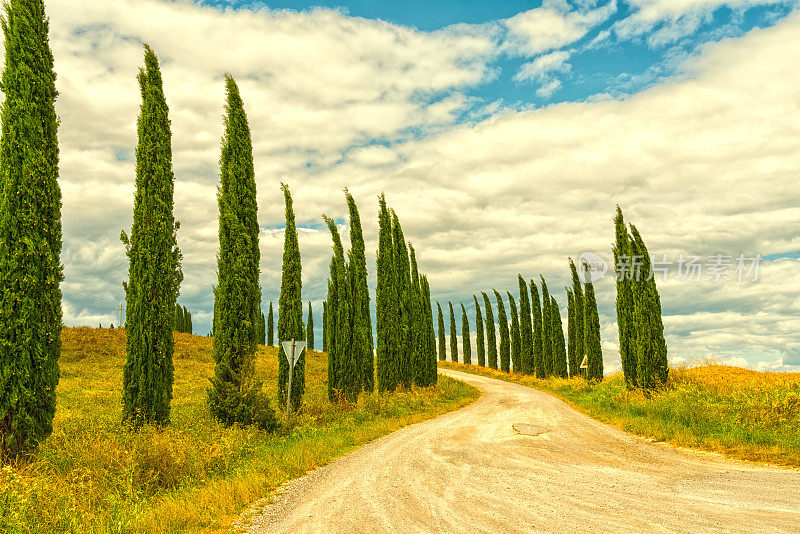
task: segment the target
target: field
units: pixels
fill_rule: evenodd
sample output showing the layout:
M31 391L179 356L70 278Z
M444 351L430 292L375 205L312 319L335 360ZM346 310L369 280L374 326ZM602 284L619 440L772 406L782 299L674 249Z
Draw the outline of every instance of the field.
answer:
M30 462L3 467L0 473L0 532L147 532L220 531L228 528L245 506L268 495L277 486L380 436L407 425L465 405L479 396L477 390L460 382L441 378L436 389L406 391L389 395L366 395L354 406L332 406L326 398L326 354L314 351L307 359L307 388L304 410L274 436L246 428L225 428L210 418L204 399L213 369L210 338L180 334L176 336L174 396L170 426L161 431L149 427L134 433L121 428L121 386L126 340L122 329L67 328L62 332L63 347L57 409L53 435L45 441ZM277 386L277 349L260 346L257 357L257 373L275 402Z
M587 415L627 431L658 441L666 441L676 445L720 453L729 457L787 466L800 466L800 373L763 373L736 367L713 365L671 368L667 387L648 398L640 392L627 390L621 373L614 374L598 384L589 384L583 379L539 379L514 373L509 374L482 367L439 361L440 367L474 373L522 384L552 393Z

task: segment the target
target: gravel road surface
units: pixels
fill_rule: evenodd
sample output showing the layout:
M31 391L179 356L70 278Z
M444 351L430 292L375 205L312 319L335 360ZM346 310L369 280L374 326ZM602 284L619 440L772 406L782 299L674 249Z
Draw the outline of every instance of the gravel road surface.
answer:
M476 386L483 392L481 398L467 407L394 432L283 487L275 502L250 521L249 532L303 533L448 532L800 532L800 470L763 467L648 442L584 416L552 396L525 386L443 369L443 373Z

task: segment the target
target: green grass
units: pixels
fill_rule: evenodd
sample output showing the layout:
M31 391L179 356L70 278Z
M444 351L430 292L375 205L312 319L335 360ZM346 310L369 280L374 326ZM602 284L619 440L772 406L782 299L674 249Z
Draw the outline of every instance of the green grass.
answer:
M438 366L509 381L543 390L553 394L589 416L627 431L659 441L666 441L676 445L720 453L732 458L789 466L800 466L800 373L762 373L741 368L716 365L671 368L667 388L648 397L641 392L627 390L621 373L615 374L598 383L588 383L582 379L538 379L516 373L504 373L486 368L440 361Z
M30 461L0 469L0 532L150 532L221 531L228 528L245 506L270 494L280 483L299 476L391 431L467 404L479 396L477 390L461 382L441 378L436 389L414 389L389 395L365 395L354 406L331 405L326 398L326 354L314 351L307 359L307 391L302 412L273 436L248 428L225 428L210 418L205 402L208 377L212 375L211 339L176 333L175 378L171 423L164 431L148 427L134 433L121 428L121 388L125 346L124 331L117 329L64 329L57 411L52 436L43 443ZM257 371L275 406L277 390L277 349L260 347L257 357Z

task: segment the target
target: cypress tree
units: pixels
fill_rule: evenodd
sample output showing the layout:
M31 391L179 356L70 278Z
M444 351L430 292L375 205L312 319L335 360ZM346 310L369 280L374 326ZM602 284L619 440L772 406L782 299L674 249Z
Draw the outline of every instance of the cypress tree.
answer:
M186 307L184 305L183 310L183 333L190 333L190 329L189 325L191 317L190 313Z
M333 374L339 397L345 399L349 402L355 402L362 387L363 368L354 344L356 340L354 333L354 304L355 300L351 290L352 286L352 278L349 274L350 266L345 262L343 245L337 228L334 221L328 217L324 217L332 236L334 252L332 279L336 289L336 295L337 301L334 334L332 338L334 342L330 359L334 363L335 369Z
M57 96L53 59L48 40L49 25L42 0L11 0L5 4L7 17L1 22L5 39L5 64L0 85L6 96L2 109L2 139L0 143L0 415L0 456L16 457L27 454L51 434L56 405L55 391L59 378L58 360L61 352L61 329L62 315L60 282L64 279L60 259L62 240L61 215L61 194L58 182L59 149L57 135L58 121L54 107Z
M555 298L551 296L551 308L552 324L553 354L553 375L562 378L567 378L568 374L567 365L567 355L562 322L559 307Z
M411 286L410 263L407 246L399 219L392 209L392 234L395 266L394 270L396 287L398 288L398 313L399 320L394 324L397 329L398 346L397 357L398 381L406 388L411 387L412 377L412 366L411 325L412 321L411 304Z
M426 331L427 349L428 373L426 382L426 386L436 386L438 379L438 372L436 350L436 340L434 327L429 283L426 276L422 275L423 295L423 305L426 315L427 326Z
M395 390L398 382L397 369L397 354L399 340L397 336L397 322L399 321L398 294L394 272L394 252L392 232L392 219L387 207L383 193L379 198L379 238L377 259L376 324L377 339L376 348L376 372L379 392Z
M540 305L540 301L538 289L533 279L531 279L530 283L533 326L533 367L532 371L535 371L537 377L542 379L545 375L543 354L542 311Z
M494 289L494 293L497 301L498 317L498 321L500 337L499 349L500 365L501 371L508 373L510 370L510 342L509 325L503 302L500 293Z
M175 307L174 330L180 333L182 326L182 319L181 321L182 310L180 306L176 303Z
M187 333L191 335L192 333L193 335L192 317L190 312L188 312L188 318Z
M130 238L122 231L121 238L126 245L126 253L129 259L129 281L123 285L126 294L127 332L126 348L127 358L123 373L123 420L136 427L146 423L167 424L169 419L174 369L172 360L174 348L174 309L183 276L180 267L181 256L176 239L178 225L173 216L173 195L174 185L170 125L158 61L152 50L145 46L145 68L140 70L138 77L142 98L138 127L139 140L136 151L137 164L133 222Z
M568 303L568 316L567 339L568 343L567 350L569 369L569 377L571 378L579 375L579 368L580 362L578 358L576 349L575 322L575 301L572 289L567 289Z
M340 390L339 379L339 368L336 359L339 352L336 349L336 335L337 309L339 300L337 292L337 285L334 281L337 279L338 265L334 255L330 263L330 278L328 281L328 286L327 301L329 302L327 319L324 328L327 333L328 352L327 367L327 387L328 397L330 402L338 402Z
M477 296L473 295L476 313L476 347L478 366L486 366L485 357L484 327L481 309L477 299Z
M438 351L439 361L446 361L446 354L445 331L443 314L440 305L437 300L438 318Z
M350 260L351 289L354 301L353 305L354 323L354 347L357 352L357 358L362 368L362 383L364 391L373 391L375 387L374 350L366 260L366 254L360 215L354 198L346 189L345 193L348 206L350 223L351 261Z
M459 362L458 355L457 335L456 330L456 322L454 313L452 305L452 302L448 302L449 306L450 318L450 329L449 333L450 341L450 349L451 361L455 362Z
M584 284L584 346L586 351L588 368L586 377L590 380L603 380L603 360L601 344L599 318L593 285L591 282Z
M574 351L577 364L579 366L583 359L586 353L584 345L584 341L585 337L584 328L585 321L583 316L584 306L584 295L581 282L575 264L570 257L569 262L572 280L572 291L574 303L575 339L575 347Z
M211 386L207 391L211 415L224 424L254 424L268 430L275 426L275 414L269 406L269 399L262 391L262 383L254 378L257 326L260 321L261 288L259 283L260 271L259 226L257 218L256 188L250 131L239 90L233 78L226 76L227 101L224 132L220 162L220 184L218 192L219 222L219 252L217 258L218 281L215 292L216 326L213 348L215 368ZM181 313L183 331L187 331L188 311L184 306Z
M522 276L518 274L519 296L520 301L519 306L520 340L520 360L519 371L525 374L531 374L534 372L533 355L533 339L532 316L527 284Z
M541 356L542 362L543 376L547 377L551 376L553 371L552 366L553 362L552 331L551 301L546 283L543 277L540 276L542 287L542 351Z
M498 369L497 354L497 347L495 326L494 321L494 317L492 312L491 303L488 296L485 292L482 292L482 296L484 300L486 317L485 323L488 363L488 367L492 369Z
M619 336L619 348L623 373L629 389L637 386L637 363L635 318L634 314L635 308L633 292L633 287L638 287L632 279L631 267L633 254L631 242L620 207L618 206L614 221L616 242L613 248L613 254L617 278L616 283L617 293L616 302L617 320Z
M511 367L516 372L520 372L521 364L521 336L519 319L516 304L513 295L509 292L507 292L511 316Z
M463 359L463 363L467 364L471 364L471 350L470 329L466 311L462 302L461 304L462 314L461 322L462 320L462 337Z
M272 302L270 302L267 320L267 343L270 347L275 345L274 340L274 320L273 307Z
M425 387L429 378L428 343L426 336L427 328L427 318L423 304L424 294L415 253L414 247L409 244L411 264L411 275L412 283L411 287L412 335L412 382L419 387Z
M309 300L308 307L308 317L306 326L307 332L307 346L306 344L308 350L314 350L314 327L312 306Z
M642 238L635 226L631 224L631 247L634 255L642 258L642 275L639 281L633 284L633 293L636 335L636 348L637 364L636 377L639 387L649 390L662 387L667 383L668 375L668 361L666 344L663 333L663 324L660 299L654 276L650 278L651 270L651 265L648 251Z
M260 313L260 338L259 343L262 345L266 345L266 318L262 310Z
M284 195L286 220L284 248L282 262L282 271L281 290L279 299L278 336L279 341L295 339L300 341L304 337L302 317L303 313L302 296L301 259L291 195L288 185L280 184ZM296 362L292 376L291 408L295 411L299 409L305 389L305 351ZM286 406L289 366L281 344L279 348L279 401L282 406Z
M323 351L327 353L327 301L323 301L323 321L322 323L323 327L322 332L323 330Z

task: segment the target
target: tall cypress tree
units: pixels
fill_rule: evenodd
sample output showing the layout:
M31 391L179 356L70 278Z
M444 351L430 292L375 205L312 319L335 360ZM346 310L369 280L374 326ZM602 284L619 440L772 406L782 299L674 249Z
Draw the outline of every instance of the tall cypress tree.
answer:
M227 101L224 132L220 162L220 184L218 192L219 222L219 251L217 259L218 280L215 292L216 328L213 344L213 356L216 363L211 387L207 391L211 415L224 424L255 424L263 428L275 427L275 416L262 389L262 383L254 378L257 326L260 321L261 291L259 281L260 271L259 226L257 218L256 187L250 130L239 90L232 77L226 76ZM181 315L182 326L186 332L188 311L184 306Z
M530 283L533 326L533 370L538 378L543 378L544 374L543 357L542 358L543 346L542 317L542 311L540 305L540 299L538 289L533 279L531 279Z
M558 377L565 378L568 376L567 365L567 355L564 337L563 327L559 307L555 298L551 296L551 306L552 328L551 330L553 342L553 375Z
M534 372L533 355L533 339L532 316L527 284L522 276L518 274L519 296L520 301L519 308L520 338L520 360L519 371L525 374L530 374Z
M583 312L585 307L584 302L584 295L581 282L575 264L570 257L569 262L572 280L572 291L574 303L575 341L575 347L574 351L577 364L579 366L583 359L586 353L584 343L585 336L584 329L585 322ZM579 372L574 374L580 374Z
M452 302L448 302L450 315L450 328L449 332L450 342L450 351L451 361L455 362L459 362L458 355L457 335L456 328L456 322L452 304Z
M603 380L603 358L601 344L599 318L593 285L591 282L584 284L584 345L587 357L587 378L590 380Z
M661 387L667 383L668 375L668 361L666 344L663 332L660 297L656 287L655 276L651 277L651 266L649 253L641 236L635 226L631 224L631 247L634 255L642 258L642 274L639 281L633 284L633 293L636 336L636 349L637 363L636 378L639 386L647 390Z
M576 347L575 308L575 301L573 292L571 289L567 289L568 305L567 350L569 369L569 374L570 378L580 375L579 369L580 361L577 355Z
M326 334L328 347L327 370L327 390L329 401L334 403L339 401L340 388L338 375L339 369L336 359L338 352L336 349L336 341L337 309L339 300L335 280L337 280L338 264L334 255L331 260L329 268L330 270L330 277L327 283L328 287L327 300L330 303L328 307L328 313L324 327Z
M303 311L302 296L301 259L291 195L288 185L280 184L284 194L286 219L284 249L282 263L282 273L281 290L279 299L278 336L278 341L295 339L300 340L304 338ZM292 377L291 407L295 412L300 407L305 388L305 352L303 352L295 365ZM282 406L286 406L289 368L282 345L279 348L279 401Z
M429 283L426 276L422 275L423 295L423 306L426 312L427 324L426 334L427 344L427 350L428 372L426 386L433 386L437 384L438 378L438 372L436 352L436 339L434 329L432 308Z
M270 302L267 320L267 341L269 346L274 346L274 320L273 307L272 302Z
M440 305L437 300L438 318L438 354L440 362L446 360L446 352L445 331L444 320L442 310Z
M506 373L510 371L510 342L509 325L503 302L500 293L493 289L497 302L498 318L498 322L500 337L499 349L500 365L500 369Z
M362 367L362 384L365 391L373 391L375 386L374 346L370 308L365 245L359 211L353 196L349 192L345 191L349 211L351 252L350 273L352 278L351 289L354 298L353 311L354 317L355 349L358 353L358 359Z
M376 324L377 341L376 346L376 373L379 392L396 390L398 380L396 355L398 348L398 344L396 324L399 319L398 302L398 294L394 272L392 226L392 219L386 204L385 197L383 193L379 198L379 238L377 259ZM329 309L331 305L329 300Z
M183 305L183 332L186 333L190 333L190 329L189 324L191 319L191 315L187 308Z
M311 303L309 300L308 307L308 317L306 325L307 341L307 346L306 344L308 350L314 350L314 331L313 312Z
M477 296L473 295L476 313L476 343L477 361L479 366L486 366L485 358L484 325L480 306L477 299Z
M145 423L166 424L169 419L174 369L172 360L174 347L173 331L174 311L182 275L180 264L181 257L176 238L178 225L173 216L173 195L174 185L170 125L158 61L152 50L145 46L145 68L140 70L138 77L142 98L138 126L139 140L136 152L137 165L133 223L130 239L123 231L121 236L129 259L129 281L123 285L126 293L127 358L123 374L123 419L135 427Z
M396 355L397 360L398 380L405 388L410 387L412 380L412 368L411 325L412 321L411 306L411 288L410 261L407 246L399 219L392 209L392 235L394 255L393 257L394 263L395 285L397 289L398 301L398 320L394 325L397 330L398 348Z
M507 292L511 316L511 367L516 372L520 372L521 364L521 337L519 317L514 297L510 292Z
M182 333L182 314L183 312L181 306L176 303L175 308L174 330L177 332Z
M461 321L462 323L462 328L461 332L462 336L463 359L463 363L467 364L471 364L471 348L470 329L468 319L463 303L461 303L462 315Z
M617 320L619 336L619 348L623 372L628 389L638 386L637 375L636 333L635 326L636 322L633 289L635 283L632 279L632 244L626 228L623 215L618 205L614 221L616 242L613 248L613 254L617 278L616 283L617 293L616 302Z
M542 351L541 356L542 362L543 376L548 377L552 375L553 352L552 341L552 317L550 313L551 309L551 302L547 286L544 278L540 276L542 287Z
M488 367L492 369L498 369L496 335L493 312L492 313L491 303L488 296L485 292L482 292L482 296L484 300L486 319L485 323Z
M323 329L322 327L323 337L323 346L322 350L327 353L327 300L323 302L323 316L322 323Z
M5 39L5 65L0 86L5 95L2 111L2 139L0 143L0 415L0 456L15 457L26 453L51 434L56 405L55 392L59 377L58 359L61 352L61 328L62 316L60 283L63 279L60 257L62 241L61 216L61 194L58 182L59 150L57 136L58 121L54 107L57 95L53 59L48 40L49 25L42 0L11 0L6 3L6 18L1 22Z
M409 245L411 268L411 300L412 322L411 328L412 336L412 382L419 387L426 387L428 378L428 361L427 357L428 343L426 339L427 319L423 306L423 288L419 273L414 247Z

